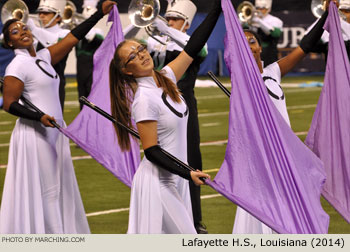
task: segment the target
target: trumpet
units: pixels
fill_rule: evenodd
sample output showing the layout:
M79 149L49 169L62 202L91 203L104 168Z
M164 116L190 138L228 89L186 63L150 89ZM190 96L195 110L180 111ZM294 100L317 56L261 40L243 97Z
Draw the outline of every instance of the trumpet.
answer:
M146 33L161 44L165 45L165 43L156 38L155 35L160 35L155 32L156 31L150 27L153 22L157 17L163 19L159 14L160 10L160 5L159 0L132 0L128 8L128 15L131 22L134 26L142 28L145 28Z
M257 12L255 7L251 2L247 1L243 1L242 3L238 5L237 9L237 13L239 18L241 22L251 24L254 16L257 15Z
M85 19L82 14L78 13L77 14L76 8L73 2L69 1L67 1L64 11L62 15L62 22L61 26L62 28L71 30L76 26L85 20Z

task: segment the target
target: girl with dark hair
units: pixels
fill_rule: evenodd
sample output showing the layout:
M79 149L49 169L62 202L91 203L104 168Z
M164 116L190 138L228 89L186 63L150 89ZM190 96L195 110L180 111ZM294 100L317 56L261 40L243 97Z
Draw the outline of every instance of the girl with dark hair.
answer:
M36 52L33 45L33 37L27 25L15 19L7 21L3 27L4 41L4 46L15 51L16 56L7 67L4 80L4 110L12 114L20 117L17 121L11 137L8 162L1 206L0 217L0 233L90 233L90 232L75 176L74 169L70 153L69 142L57 129L51 129L53 121L63 126L65 125L60 105L58 93L59 79L52 66L63 58L88 32L104 15L110 11L115 3L107 0L95 14L71 31L66 37L56 44ZM31 102L44 111L45 114L33 111L19 102L21 96Z
M145 46L135 41L127 40L121 43L117 48L110 67L111 108L113 116L126 125L132 127L131 117L135 120L145 155L133 179L131 195L128 233L196 233L193 222L189 192L187 180L191 180L197 185L203 185L201 178L210 178L207 174L200 171L188 171L177 165L161 152L161 147L184 162L187 162L187 127L188 109L175 83L180 79L208 39L214 27L221 12L221 0L214 0L212 9L206 18L193 34L183 51L172 61L159 72L154 69L153 61ZM125 130L116 125L116 130L120 146L125 150L129 148L129 136ZM130 112L129 106L133 106Z

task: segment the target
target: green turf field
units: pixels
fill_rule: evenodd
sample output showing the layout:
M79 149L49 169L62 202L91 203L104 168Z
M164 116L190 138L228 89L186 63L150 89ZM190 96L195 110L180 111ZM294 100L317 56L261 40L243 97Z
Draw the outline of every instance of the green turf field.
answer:
M89 158L85 152L72 144L71 149L79 185L85 208L92 233L126 233L127 227L130 189L120 182L104 168L95 161ZM229 99L217 88L195 88L198 105L202 146L203 168L214 178L216 173L224 158L226 145L219 140L227 140ZM302 140L304 140L314 112L321 89L322 88L285 88L286 97L289 114L293 129ZM209 233L232 233L235 210L235 205L208 187L202 186L202 201L203 221L207 226ZM0 196L2 191L6 169L9 139L16 118L0 110ZM350 233L350 225L322 198L322 203L325 210L330 216L330 222L329 233ZM66 88L66 102L64 115L67 125L72 121L79 111L77 90L72 83ZM293 83L309 81L322 81L322 77L285 77L284 82Z

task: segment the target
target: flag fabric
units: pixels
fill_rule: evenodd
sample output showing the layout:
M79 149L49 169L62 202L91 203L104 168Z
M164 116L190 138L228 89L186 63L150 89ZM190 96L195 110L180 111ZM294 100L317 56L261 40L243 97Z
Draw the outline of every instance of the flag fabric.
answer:
M324 163L327 178L322 193L326 199L344 218L348 222L350 222L350 161L349 157L350 143L350 75L350 65L349 60L342 35L340 22L338 12L334 3L331 3L329 10L329 15L324 27L328 31L330 36L329 40L327 61L324 84L314 115L308 135L305 142Z
M214 180L208 184L274 230L279 233L328 233L329 217L322 208L320 201L320 196L325 177L323 165L319 158L296 136L275 107L270 99L255 60L252 55L239 21L230 0L222 0L222 4L227 32L225 43L225 60L230 72L232 90L230 100L229 127L228 142L224 161Z
M88 107L84 106L82 110L71 124L66 128L61 130L65 135L71 139L115 176L128 186L131 186L133 176L140 162L140 157L139 144L135 139L130 137L131 141L131 147L130 151L123 151L119 148L117 137L112 122L102 116ZM119 14L116 5L111 12L108 20L113 22L109 32L104 41L94 55L94 60L93 81L91 91L88 99L109 114L111 110L109 84L109 65L113 57L116 48L119 43L124 40Z

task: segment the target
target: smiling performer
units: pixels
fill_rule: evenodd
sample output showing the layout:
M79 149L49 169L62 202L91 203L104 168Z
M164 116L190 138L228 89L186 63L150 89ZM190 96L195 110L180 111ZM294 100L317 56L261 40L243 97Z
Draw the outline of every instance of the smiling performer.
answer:
M182 161L187 163L187 125L188 109L175 84L183 75L205 44L215 26L221 11L221 0L214 0L212 8L206 18L195 31L182 52L159 72L155 70L152 58L144 46L135 41L127 40L119 44L110 65L111 107L112 115L125 125L132 127L131 116L136 123L141 140L145 155L133 179L131 194L128 233L197 233L193 223L190 199L184 202L176 186L178 179L177 174L186 180L191 180L197 185L202 185L201 177L207 178L210 176L200 171L189 171L179 167L160 151L160 147L172 154ZM119 143L122 149L129 149L129 137L127 132L116 125L116 129ZM186 194L190 194L187 186ZM132 102L132 110L129 109Z
M92 16L74 29L66 37L56 44L36 52L33 45L33 37L27 25L15 19L8 20L3 27L4 41L4 46L15 51L16 56L8 66L6 70L3 89L4 97L4 110L12 114L20 117L17 121L11 137L8 161L0 213L0 233L90 233L83 205L75 176L74 169L70 153L69 140L56 129L46 127L53 127L51 120L63 126L64 124L58 93L59 79L52 66L59 61L75 46L104 15L110 11L115 3L107 0L100 9ZM33 111L19 102L21 95L42 110L45 114Z
M328 16L328 12L327 10L308 34L304 36L299 46L286 56L278 61L271 64L264 69L263 66L260 55L261 55L262 48L260 40L257 34L250 30L245 30L244 32L252 53L260 71L270 98L288 125L290 125L289 116L288 116L284 93L280 85L281 77L288 73L296 64L306 56L317 43L321 37L323 32L323 26ZM273 233L273 230L241 208L237 206L235 221L233 229L233 233L247 233L251 234L258 233ZM329 2L329 0L326 7L328 11Z

